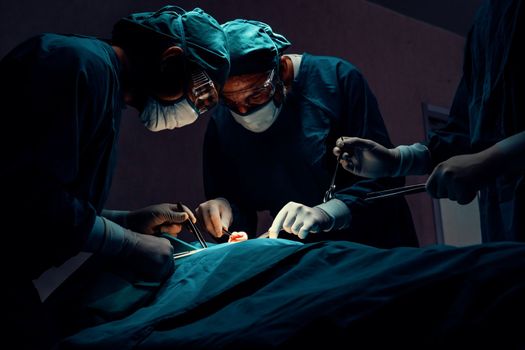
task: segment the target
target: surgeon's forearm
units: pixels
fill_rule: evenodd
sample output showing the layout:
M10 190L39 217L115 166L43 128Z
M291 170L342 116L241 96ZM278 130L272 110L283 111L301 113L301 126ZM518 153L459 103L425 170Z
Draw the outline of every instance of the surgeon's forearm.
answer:
M102 217L97 216L91 231L85 242L82 250L84 251L96 253L107 256L113 256L119 254L127 243L129 239L128 238L125 229L117 224Z
M102 212L101 216L102 216L120 225L120 226L127 227L127 217L129 213L129 211L114 210L110 210L104 209Z
M325 229L325 231L338 230L346 228L349 226L351 219L351 213L349 209L346 204L342 201L338 199L334 198L326 202L316 206L316 207L321 209L325 211L331 219L331 225Z
M430 153L427 147L419 142L411 145L403 145L399 146L394 149L398 156L399 164L393 176L395 177L413 175L424 175L430 171L431 158Z
M490 171L499 174L525 169L525 131L514 135L500 141L491 147L479 153L483 155Z

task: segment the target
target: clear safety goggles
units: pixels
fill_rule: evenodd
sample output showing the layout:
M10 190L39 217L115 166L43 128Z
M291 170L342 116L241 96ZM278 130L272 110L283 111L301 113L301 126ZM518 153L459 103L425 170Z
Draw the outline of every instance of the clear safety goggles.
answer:
M194 105L198 114L202 114L216 106L219 101L219 98L217 90L213 82L206 72L202 70L194 70L191 74L190 84L188 91L188 96L191 101Z
M222 93L221 102L223 104L233 111L240 114L237 106L244 106L250 113L256 110L261 106L263 106L275 95L276 89L274 81L275 75L275 68L268 73L268 76L263 85L259 87L246 89L228 93ZM235 100L233 97L243 96L242 101Z

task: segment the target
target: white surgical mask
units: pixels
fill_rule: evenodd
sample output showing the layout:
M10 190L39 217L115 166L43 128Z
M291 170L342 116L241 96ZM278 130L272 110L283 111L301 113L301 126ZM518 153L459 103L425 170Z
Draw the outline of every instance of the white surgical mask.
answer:
M251 113L245 115L241 115L229 110L235 120L246 129L256 133L260 133L266 131L275 121L282 107L282 103L278 108L273 99L267 102L265 106Z
M150 130L154 132L169 129L179 128L192 123L197 119L199 115L186 98L184 98L180 101L169 105L162 104L155 99L150 97L146 103L145 107L140 114L140 118L143 124Z

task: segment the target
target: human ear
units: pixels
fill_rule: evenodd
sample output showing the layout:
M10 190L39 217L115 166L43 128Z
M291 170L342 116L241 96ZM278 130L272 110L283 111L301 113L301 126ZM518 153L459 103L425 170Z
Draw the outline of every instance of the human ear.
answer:
M291 86L293 81L294 71L293 65L290 58L287 57L283 55L280 59L280 79L286 87L290 87Z
M161 71L165 71L168 65L168 63L182 56L184 52L182 48L178 46L170 46L162 53L160 58L161 64Z

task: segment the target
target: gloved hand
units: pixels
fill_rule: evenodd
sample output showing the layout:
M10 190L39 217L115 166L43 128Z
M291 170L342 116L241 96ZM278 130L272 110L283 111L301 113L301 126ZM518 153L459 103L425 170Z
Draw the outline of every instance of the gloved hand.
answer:
M200 222L204 222L206 230L214 236L218 238L222 237L224 227L227 231L233 220L232 208L227 200L223 198L217 198L200 204L196 210L196 214Z
M277 238L280 231L284 229L286 232L294 234L303 240L311 232L315 233L331 228L333 219L323 210L316 207L312 208L299 203L289 202L279 212L275 218L269 230L269 238Z
M494 168L486 158L484 152L473 154L455 156L437 165L428 180L426 188L430 195L436 198L448 198L461 204L469 204L476 196L477 191L484 187L491 178L494 172Z
M172 274L174 270L173 247L167 239L145 234L136 233L130 230L125 230L125 235L126 239L121 251L116 256L122 263L137 273L146 280L153 281L160 281Z
M168 233L175 236L182 230L182 223L189 219L194 223L196 222L196 218L189 208L185 206L182 206L184 211L182 212L178 210L175 204L164 203L150 206L134 211L129 212L126 217L125 223L123 223L123 226L133 231L151 235L160 232Z
M141 275L143 279L159 281L165 277L173 271L173 247L167 239L143 234L136 233L117 224L103 217L97 216L93 227L84 244L83 250L107 257L112 257L127 267Z
M348 171L356 175L370 178L387 177L394 176L399 166L399 155L397 149L389 149L371 140L363 139L355 137L342 137L337 140L336 145L332 152L337 156L341 155L340 164Z
M456 201L460 204L466 204L470 202L475 198L477 191L483 188L489 183L494 181L497 177L510 172L521 171L525 168L525 130L504 139L492 146L480 152L473 154L455 156L439 164L434 169L427 182L427 191L433 196L439 198L447 198Z

